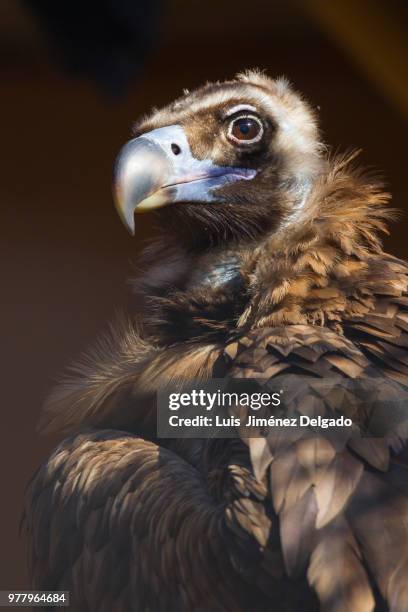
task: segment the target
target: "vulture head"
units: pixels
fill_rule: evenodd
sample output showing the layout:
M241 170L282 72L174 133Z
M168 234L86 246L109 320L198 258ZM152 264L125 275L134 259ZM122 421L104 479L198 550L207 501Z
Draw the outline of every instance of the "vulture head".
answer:
M247 72L230 81L206 85L185 95L161 110L156 110L135 125L135 137L124 146L118 157L115 172L115 197L120 216L131 233L135 230L134 213L160 209L158 216L164 227L176 227L179 234L185 228L193 241L205 244L233 239L252 238L262 232L269 231L295 220L302 210L314 180L324 165L316 119L310 107L289 85L285 79L272 80L257 72Z

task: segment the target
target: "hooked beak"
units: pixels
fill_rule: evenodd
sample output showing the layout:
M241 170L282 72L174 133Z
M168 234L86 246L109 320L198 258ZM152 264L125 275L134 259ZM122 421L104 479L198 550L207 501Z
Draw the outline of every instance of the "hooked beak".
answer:
M217 166L208 159L199 160L193 157L183 128L178 124L154 130L130 141L122 148L116 161L114 175L114 193L116 206L123 223L133 235L135 231L134 213L152 210L176 202L203 202L219 201L223 199L215 195L214 190L226 184L240 180L251 180L257 172L252 169Z

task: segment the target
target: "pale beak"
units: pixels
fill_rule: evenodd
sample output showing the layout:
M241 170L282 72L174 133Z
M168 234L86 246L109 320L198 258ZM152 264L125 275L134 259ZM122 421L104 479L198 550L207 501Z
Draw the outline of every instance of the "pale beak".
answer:
M183 128L178 124L154 130L130 141L120 151L115 165L114 180L114 196L117 209L122 220L130 232L134 234L135 229L134 214L158 208L176 202L200 202L223 201L214 191L225 184L239 180L250 180L255 176L256 170L244 168L217 166L209 159L200 160L193 157Z

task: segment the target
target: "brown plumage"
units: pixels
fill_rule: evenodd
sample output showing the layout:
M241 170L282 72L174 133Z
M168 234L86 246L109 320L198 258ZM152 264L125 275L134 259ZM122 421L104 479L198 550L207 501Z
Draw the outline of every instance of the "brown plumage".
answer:
M146 136L163 149L170 133L175 164L208 164L247 171L204 192L199 185L189 200L174 189L186 180L162 182L159 202L149 189L139 200L172 204L154 212L163 231L140 260L141 273L134 281L134 309L75 368L75 375L55 390L44 409L42 426L69 434L32 478L27 491L26 514L33 588L71 590L72 609L154 612L297 610L368 612L372 610L408 611L408 469L406 407L408 384L408 265L383 251L378 235L386 229L388 197L376 179L356 169L354 155L330 157L319 142L315 117L306 103L282 80L273 81L253 71L228 82L205 86L136 124L136 149ZM238 432L237 439L166 440L157 438L155 393L164 383L218 377L257 379L260 388L275 388L277 379L287 381L286 415L347 416L355 425L348 435L329 436L323 429L302 428L289 435L272 426L250 439ZM134 204L120 213L130 227L133 221ZM242 416L248 409L236 405L231 413ZM372 436L374 423L381 423L381 433ZM230 123L253 116L249 125ZM247 140L258 129L260 139ZM258 416L271 416L269 407ZM117 197L125 198L125 184ZM230 138L235 132L243 142Z

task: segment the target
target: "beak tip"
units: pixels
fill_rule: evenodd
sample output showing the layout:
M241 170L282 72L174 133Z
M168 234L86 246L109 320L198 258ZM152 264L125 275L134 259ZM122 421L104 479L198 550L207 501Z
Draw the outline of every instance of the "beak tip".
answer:
M125 227L131 236L134 236L135 234L135 224L133 216L131 217L133 218L126 218L122 216L121 219Z
M134 211L130 208L123 207L123 206L118 199L115 199L116 209L121 220L123 224L129 233L133 236L135 235L135 228Z

